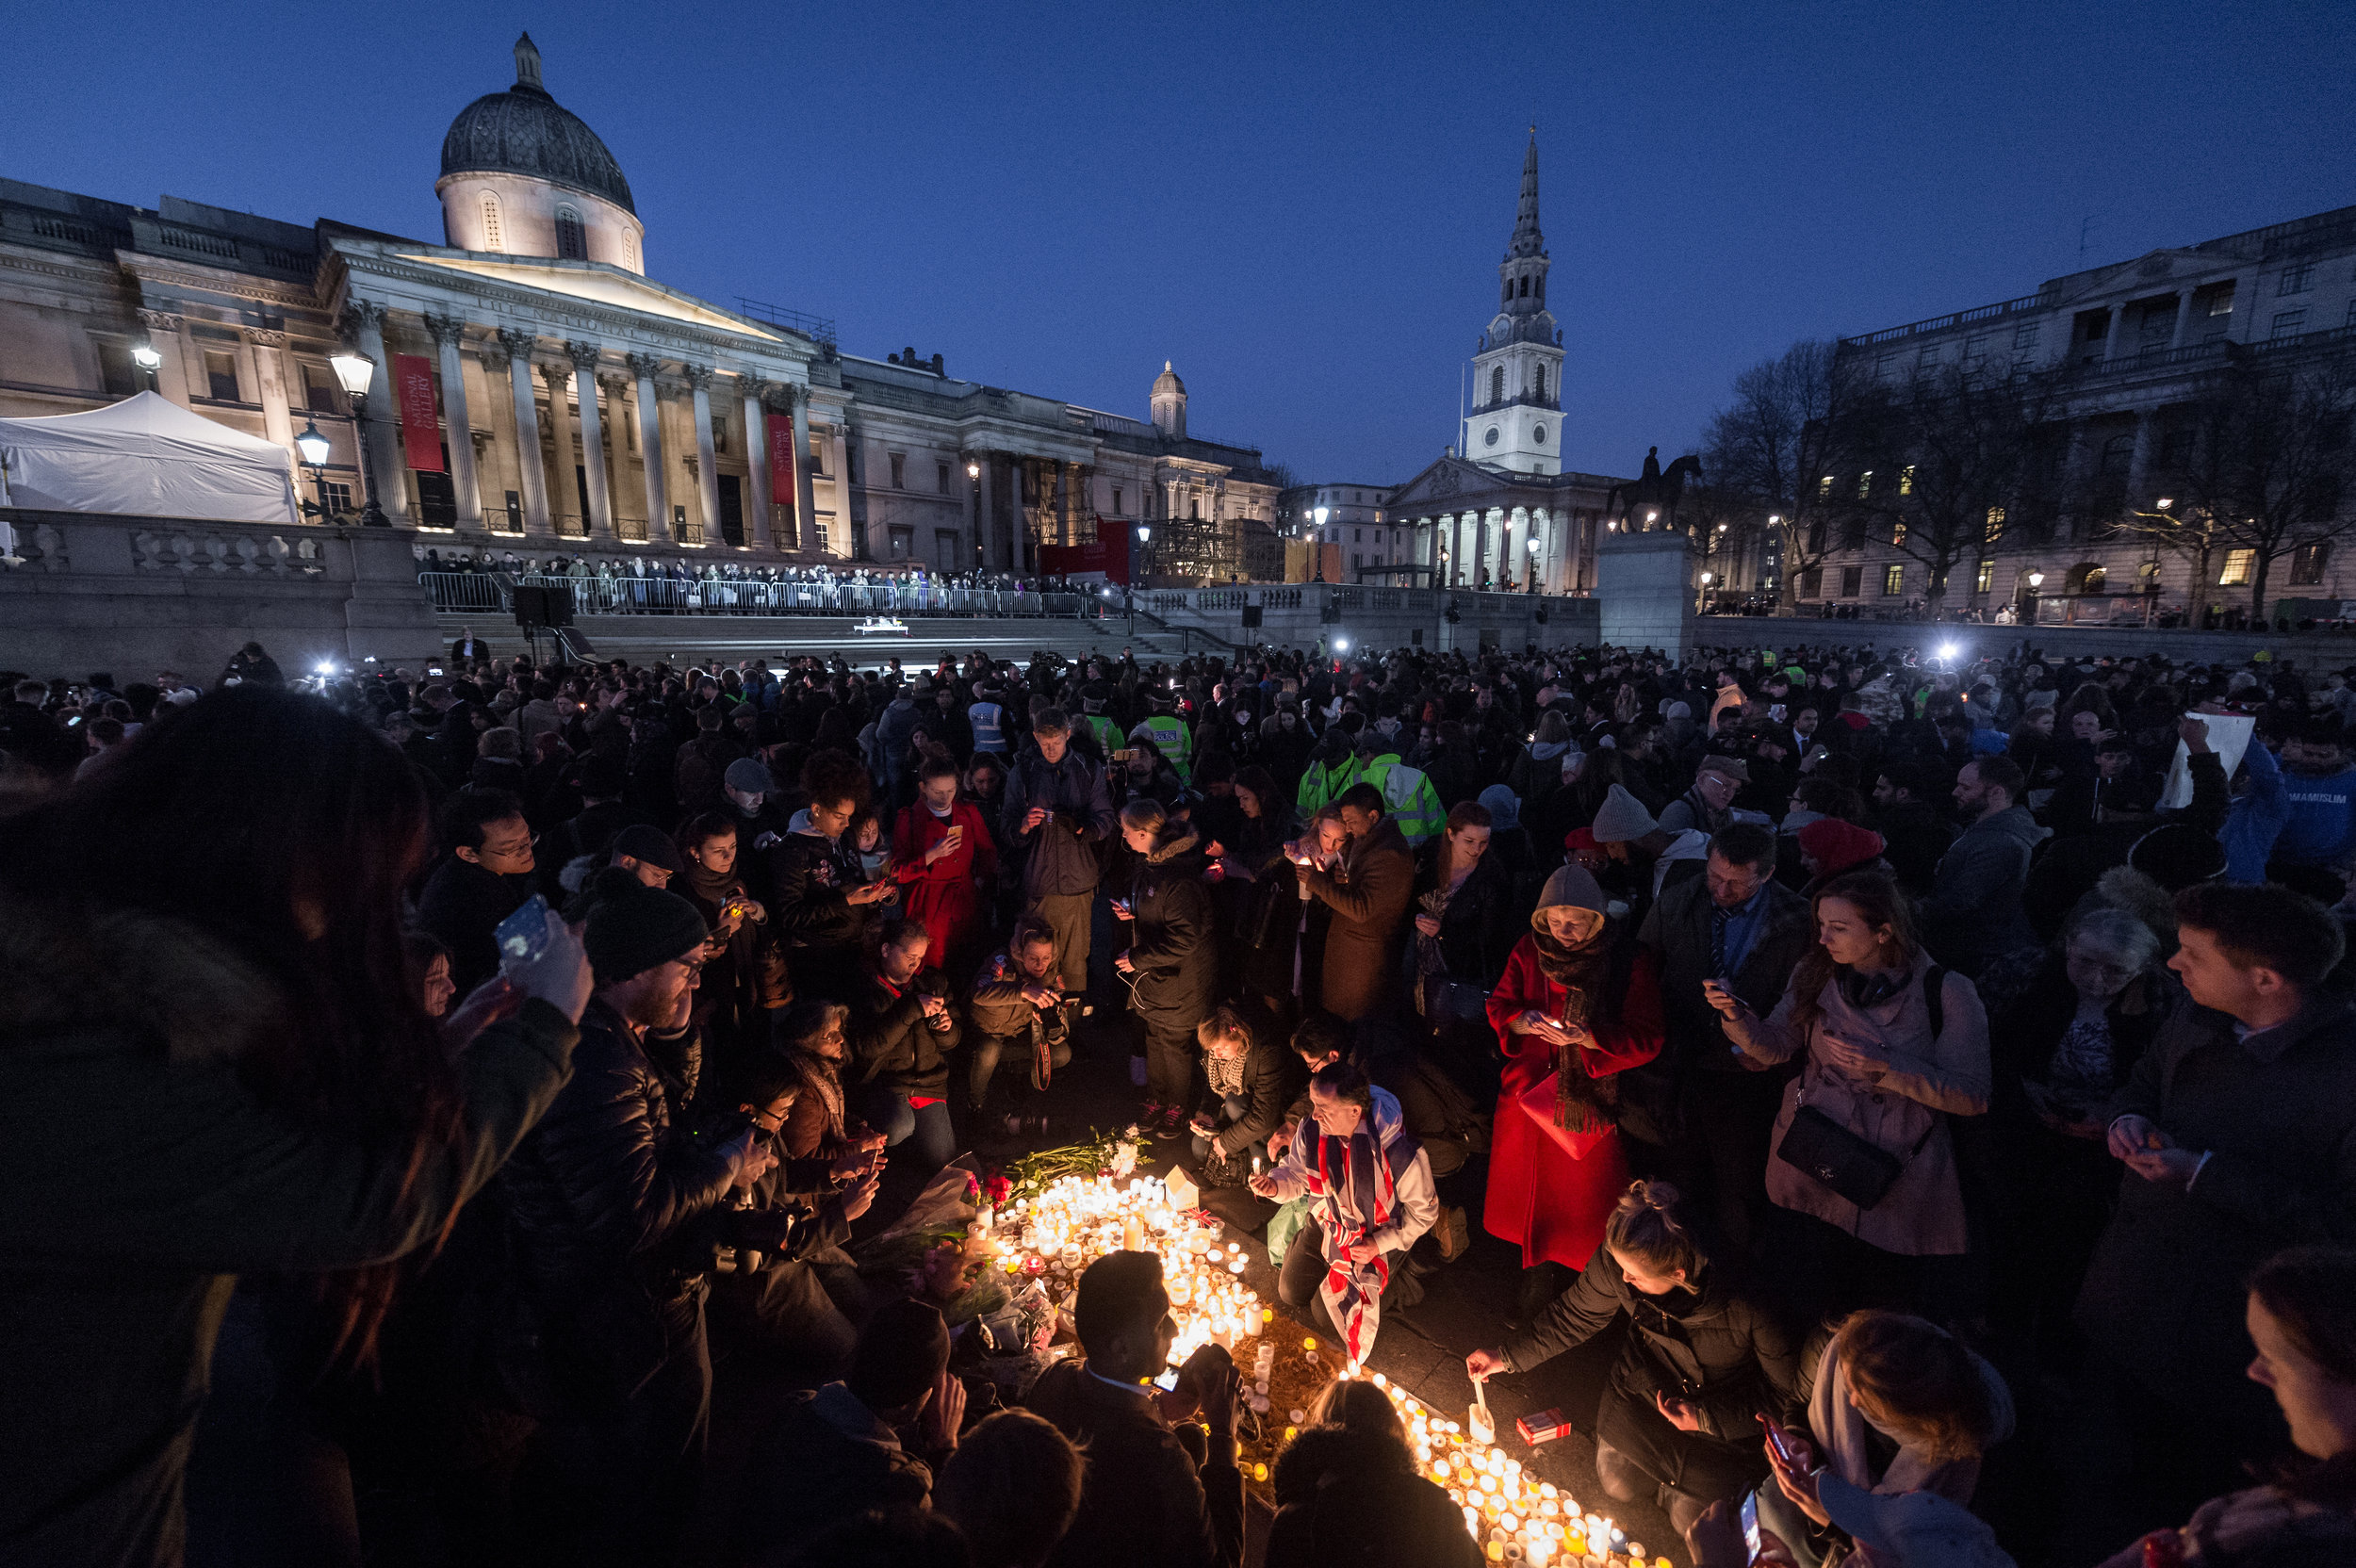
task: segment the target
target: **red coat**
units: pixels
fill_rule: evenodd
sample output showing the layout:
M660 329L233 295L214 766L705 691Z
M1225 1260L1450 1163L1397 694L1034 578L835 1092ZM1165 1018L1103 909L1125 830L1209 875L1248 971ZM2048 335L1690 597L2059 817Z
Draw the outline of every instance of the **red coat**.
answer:
M982 936L976 877L987 881L995 875L998 855L984 820L974 805L960 799L944 821L921 803L902 808L892 833L892 875L904 887L905 917L922 923L930 939L926 967L945 968L952 954ZM965 829L958 849L926 865L924 856L957 825Z
M1607 1219L1631 1179L1616 1129L1608 1131L1576 1160L1521 1109L1517 1097L1554 1072L1556 1048L1537 1036L1509 1032L1506 1021L1528 1008L1561 1018L1566 992L1546 977L1539 966L1533 936L1525 934L1513 951L1486 1009L1506 1057L1492 1145L1483 1222L1492 1234L1522 1245L1525 1267L1546 1260L1581 1270L1602 1240ZM1606 1076L1650 1061L1661 1049L1665 1034L1655 963L1649 950L1638 950L1617 1021L1595 1032L1599 1050L1579 1053L1579 1060L1594 1076Z

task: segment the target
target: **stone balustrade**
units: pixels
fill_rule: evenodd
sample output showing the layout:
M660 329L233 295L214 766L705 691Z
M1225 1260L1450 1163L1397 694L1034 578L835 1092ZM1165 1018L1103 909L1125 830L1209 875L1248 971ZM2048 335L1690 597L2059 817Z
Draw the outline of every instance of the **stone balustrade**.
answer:
M12 546L0 562L0 666L45 675L171 667L197 679L217 669L244 641L259 641L289 672L323 662L413 661L437 654L442 645L427 598L417 583L412 531L406 529L227 523L192 519L0 508Z

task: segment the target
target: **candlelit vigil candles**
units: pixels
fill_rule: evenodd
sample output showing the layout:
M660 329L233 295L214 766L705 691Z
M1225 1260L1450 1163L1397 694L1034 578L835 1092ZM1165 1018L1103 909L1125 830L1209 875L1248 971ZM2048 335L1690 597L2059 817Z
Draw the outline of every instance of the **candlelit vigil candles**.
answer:
M1205 1344L1219 1343L1246 1368L1247 1408L1252 1413L1239 1462L1255 1483L1265 1481L1277 1456L1307 1424L1307 1410L1293 1405L1281 1417L1271 1407L1272 1395L1307 1399L1296 1391L1304 1371L1314 1385L1334 1375L1333 1350L1310 1334L1289 1342L1284 1385L1276 1382L1278 1354L1295 1330L1246 1282L1251 1245L1230 1239L1212 1217L1178 1201L1160 1177L1102 1173L1024 1184L976 1224L981 1254L999 1258L1008 1272L1040 1279L1064 1302L1085 1266L1116 1249L1158 1252L1178 1331L1170 1357L1174 1367ZM1445 1490L1487 1561L1561 1568L1648 1568L1641 1549L1613 1524L1530 1473L1508 1451L1470 1437L1461 1421L1445 1418L1377 1371L1366 1378L1399 1412L1418 1472Z

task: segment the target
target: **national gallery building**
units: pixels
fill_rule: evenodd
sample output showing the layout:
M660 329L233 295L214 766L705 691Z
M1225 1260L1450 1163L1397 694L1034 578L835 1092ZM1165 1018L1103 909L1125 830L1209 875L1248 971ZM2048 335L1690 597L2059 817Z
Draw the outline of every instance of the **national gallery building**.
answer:
M0 417L74 414L152 389L178 405L286 449L299 492L334 521L365 505L368 478L386 518L461 547L543 555L727 552L758 564L917 563L935 572L1033 573L1039 545L1088 542L1107 523L1180 521L1198 547L1191 575L1222 580L1242 566L1244 537L1273 526L1279 489L1257 450L1188 437L1184 383L1166 364L1138 419L957 379L912 349L875 361L842 352L830 320L740 300L724 309L646 277L645 231L622 170L597 135L550 95L530 37L515 45L514 86L466 105L445 136L438 182L445 243L434 244L324 220L299 226L166 196L154 210L0 179ZM356 405L330 361L355 350L374 367ZM298 437L326 438L325 463L303 464Z

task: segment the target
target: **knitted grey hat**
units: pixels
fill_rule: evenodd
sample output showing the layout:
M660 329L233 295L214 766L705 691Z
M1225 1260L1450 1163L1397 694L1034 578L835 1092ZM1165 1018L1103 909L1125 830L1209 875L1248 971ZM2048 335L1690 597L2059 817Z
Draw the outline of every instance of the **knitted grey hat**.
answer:
M1598 843L1621 842L1642 838L1657 830L1659 824L1646 808L1621 784L1611 785L1607 798L1598 811L1592 825L1593 834Z

